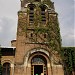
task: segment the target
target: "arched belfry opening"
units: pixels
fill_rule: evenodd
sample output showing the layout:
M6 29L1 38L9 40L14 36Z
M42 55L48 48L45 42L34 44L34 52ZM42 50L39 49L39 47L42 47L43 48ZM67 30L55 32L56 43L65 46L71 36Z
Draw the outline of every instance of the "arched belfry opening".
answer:
M46 21L46 14L45 10L47 9L47 6L43 4L42 4L39 6L41 10L40 14L41 12L41 16L42 20L41 20L44 24Z
M35 4L30 4L28 5L29 11L29 22L31 25L34 21L34 8L36 7Z

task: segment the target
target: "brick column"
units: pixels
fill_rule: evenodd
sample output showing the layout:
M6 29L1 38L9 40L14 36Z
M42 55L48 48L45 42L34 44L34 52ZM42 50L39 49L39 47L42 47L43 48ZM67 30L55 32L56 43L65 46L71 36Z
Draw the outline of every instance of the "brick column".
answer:
M52 75L50 64L48 62L47 66L48 70L48 75Z
M10 75L14 75L14 64L11 63L10 70Z
M28 64L27 69L27 75L31 75L31 64Z
M27 75L27 66L24 65L24 75Z
M64 71L63 70L62 65L52 65L53 75L64 75Z
M57 65L57 66L58 71L57 69L58 73L57 75L64 75L64 71L62 65Z

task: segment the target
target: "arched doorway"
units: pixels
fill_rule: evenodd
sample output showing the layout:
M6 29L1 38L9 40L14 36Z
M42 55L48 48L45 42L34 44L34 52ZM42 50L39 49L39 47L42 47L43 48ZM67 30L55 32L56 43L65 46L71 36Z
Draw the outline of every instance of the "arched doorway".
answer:
M47 75L47 61L45 57L41 55L38 55L34 56L31 60L31 75Z
M10 63L7 62L3 64L3 66L2 75L10 75Z

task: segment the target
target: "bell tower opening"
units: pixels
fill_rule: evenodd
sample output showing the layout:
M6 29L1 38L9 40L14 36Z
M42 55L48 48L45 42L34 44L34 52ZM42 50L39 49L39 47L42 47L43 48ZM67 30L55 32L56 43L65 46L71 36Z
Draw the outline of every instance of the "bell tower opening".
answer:
M38 54L32 58L31 63L31 75L43 75L41 74L46 75L47 75L47 61L45 57L41 55L38 55Z

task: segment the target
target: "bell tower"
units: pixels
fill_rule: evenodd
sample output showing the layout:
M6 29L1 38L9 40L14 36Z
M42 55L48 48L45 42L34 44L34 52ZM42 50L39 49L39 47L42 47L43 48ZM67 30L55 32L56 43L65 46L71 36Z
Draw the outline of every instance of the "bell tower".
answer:
M61 43L60 30L58 20L58 15L55 11L54 4L52 1L48 0L21 0L21 8L19 12L18 13L18 18L17 35L16 45L15 62L15 75L55 75L56 73L55 67L57 66L58 69L60 69L60 70L57 75L63 75L63 71L62 66L63 65L60 65L60 58L58 51L60 51L61 47ZM61 66L59 68L59 65Z

